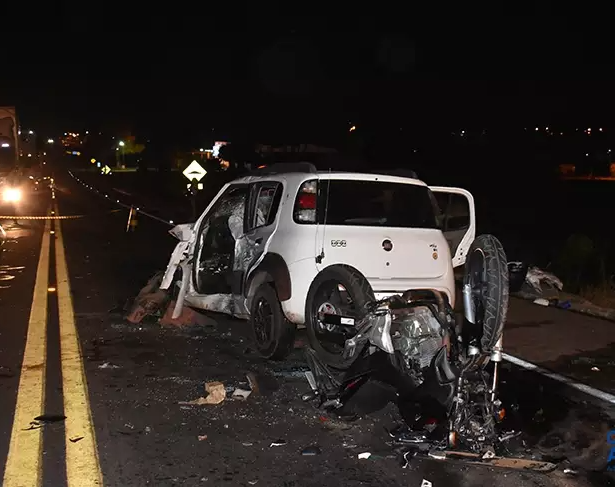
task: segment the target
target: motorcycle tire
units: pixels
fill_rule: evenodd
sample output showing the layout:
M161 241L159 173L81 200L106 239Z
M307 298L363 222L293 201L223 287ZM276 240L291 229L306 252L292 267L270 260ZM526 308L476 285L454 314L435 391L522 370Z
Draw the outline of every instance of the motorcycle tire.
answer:
M318 336L318 310L322 304L321 293L323 288L332 282L342 285L352 300L353 306L353 314L356 321L362 319L366 313L366 305L370 302L375 301L375 296L370 284L363 275L351 267L344 265L335 265L325 269L316 276L307 295L305 320L306 330L310 345L325 364L339 371L347 370L355 358L344 359L341 353L332 353L323 347Z
M464 283L472 286L474 309L476 314L475 324L481 326L481 336L480 340L481 348L484 353L490 353L502 335L507 315L509 299L509 275L507 259L502 244L494 235L478 235L471 246L466 257Z

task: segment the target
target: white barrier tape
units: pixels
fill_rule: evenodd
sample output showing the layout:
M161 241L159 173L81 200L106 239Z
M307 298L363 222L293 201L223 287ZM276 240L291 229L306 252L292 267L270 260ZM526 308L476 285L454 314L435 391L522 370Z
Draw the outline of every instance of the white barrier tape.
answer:
M44 216L30 216L8 215L0 215L0 219L5 220L57 220L74 219L83 218L87 215L74 215L56 216L52 215Z
M0 220L58 220L77 219L96 216L101 214L91 214L89 215L45 215L29 215L25 216L17 215L0 215ZM116 213L122 210L117 209L115 210L111 210L104 213Z

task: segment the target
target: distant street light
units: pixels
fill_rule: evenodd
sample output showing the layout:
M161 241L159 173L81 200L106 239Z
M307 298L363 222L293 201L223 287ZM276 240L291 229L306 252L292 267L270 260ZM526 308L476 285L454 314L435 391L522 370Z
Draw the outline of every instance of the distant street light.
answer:
M50 138L47 140L48 145L49 144L53 144L54 142L54 140Z
M124 146L125 148L125 142L123 141L119 141L118 144L122 149L121 150L121 165L125 166L125 151ZM117 165L120 166L119 160L118 159Z
M350 127L349 132L352 132L356 130L356 125L355 127L354 125Z
M29 135L34 135L34 132L31 130L29 130L28 134L29 132Z

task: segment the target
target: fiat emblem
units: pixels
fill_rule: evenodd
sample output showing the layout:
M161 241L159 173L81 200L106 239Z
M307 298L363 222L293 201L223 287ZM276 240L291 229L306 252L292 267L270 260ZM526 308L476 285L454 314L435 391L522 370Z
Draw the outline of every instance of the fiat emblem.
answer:
M385 251L387 251L387 252L392 250L393 246L392 242L388 239L387 239L382 242L382 246Z

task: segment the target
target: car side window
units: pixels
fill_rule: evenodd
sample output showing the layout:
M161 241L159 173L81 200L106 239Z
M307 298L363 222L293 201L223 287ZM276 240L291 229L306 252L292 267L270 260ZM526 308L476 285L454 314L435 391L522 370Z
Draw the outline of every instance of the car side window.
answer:
M249 225L249 230L271 225L275 220L280 204L282 193L282 184L275 182L258 184L254 189L254 197Z

